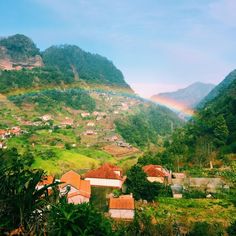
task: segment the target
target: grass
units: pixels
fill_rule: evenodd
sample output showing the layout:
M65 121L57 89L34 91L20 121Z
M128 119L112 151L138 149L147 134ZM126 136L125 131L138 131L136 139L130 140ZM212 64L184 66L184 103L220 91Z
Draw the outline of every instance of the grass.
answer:
M49 173L49 174L53 174L59 176L63 173L71 169L72 169L81 173L85 172L88 169L95 168L104 162L108 162L113 163L115 162L115 159L110 156L110 155L98 150L92 149L83 148L68 150L56 148L49 148L51 149L55 152L57 157L50 159L43 159L39 156L36 156L33 165L34 168L39 168L43 169ZM39 148L42 150L43 146Z
M226 200L218 199L182 199L164 198L165 197L157 199L156 203L152 204L148 204L143 206L148 214L152 215L156 220L160 222L165 221L167 217L171 218L179 222L186 222L207 221L208 223L219 222L226 226L232 222L236 220L236 208L231 203Z

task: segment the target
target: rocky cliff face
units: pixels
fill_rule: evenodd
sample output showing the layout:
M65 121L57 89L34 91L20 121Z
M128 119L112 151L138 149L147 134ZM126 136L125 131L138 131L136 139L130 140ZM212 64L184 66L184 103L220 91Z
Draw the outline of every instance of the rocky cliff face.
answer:
M31 39L23 35L16 34L18 35L16 35L5 38L1 38L0 41L0 69L3 70L19 70L23 68L31 69L35 67L38 67L43 66L43 61L40 55L39 49L36 46Z
M35 67L39 67L43 66L43 61L40 55L32 56L34 57L29 57L23 60L15 60L8 55L7 52L6 48L2 47L0 47L0 70L19 70L23 68L31 69Z

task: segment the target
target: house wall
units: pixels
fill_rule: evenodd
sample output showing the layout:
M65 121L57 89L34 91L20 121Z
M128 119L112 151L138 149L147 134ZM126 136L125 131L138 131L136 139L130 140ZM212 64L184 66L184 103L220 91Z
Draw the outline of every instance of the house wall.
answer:
M164 183L165 179L164 181L164 177L147 177L148 181L153 182L155 182Z
M90 181L90 185L93 186L101 186L114 187L121 188L122 186L122 182L121 180L111 179L107 179L91 178L85 178L85 180L89 180Z
M83 197L85 196L77 195L76 196L70 197L68 199L68 203L79 204L84 203L88 203L89 202L89 198Z
M134 217L134 210L124 209L111 209L109 210L109 214L110 214L112 218L118 218L129 219L133 219Z

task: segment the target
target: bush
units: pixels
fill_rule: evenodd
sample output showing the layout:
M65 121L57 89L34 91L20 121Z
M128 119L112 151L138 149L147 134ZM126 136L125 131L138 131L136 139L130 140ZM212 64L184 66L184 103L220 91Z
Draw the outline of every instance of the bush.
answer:
M183 197L187 199L194 198L204 198L206 197L206 193L202 191L195 189L190 189L183 192Z
M222 236L224 235L224 230L221 224L218 223L210 224L206 222L195 222L189 234L189 236Z

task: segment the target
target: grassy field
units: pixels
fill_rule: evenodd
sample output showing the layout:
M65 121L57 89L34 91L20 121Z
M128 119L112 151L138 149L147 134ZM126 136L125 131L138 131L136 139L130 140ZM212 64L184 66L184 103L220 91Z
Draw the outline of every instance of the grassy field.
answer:
M225 200L217 199L176 199L163 197L158 199L156 203L148 204L144 205L144 204L138 206L145 208L146 214L153 216L153 217L156 222L164 222L168 218L174 220L174 221L183 223L187 225L193 222L200 221L205 221L209 223L217 222L221 224L226 227L232 222L236 219L236 207L231 203Z
M88 169L94 168L100 165L104 162L108 162L113 163L114 159L110 156L108 154L101 152L103 151L95 150L91 149L91 150L87 149L82 149L69 150L61 149L53 149L57 156L49 159L44 159L39 156L36 156L35 161L33 164L34 169L35 168L41 168L48 172L50 174L60 175L65 172L72 169L80 173L84 172Z

